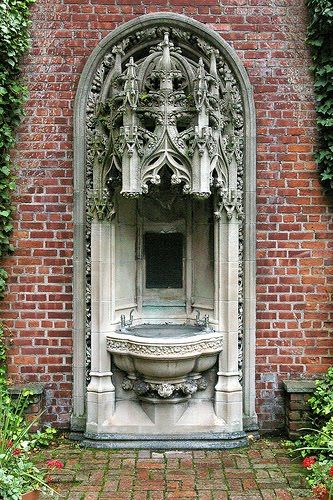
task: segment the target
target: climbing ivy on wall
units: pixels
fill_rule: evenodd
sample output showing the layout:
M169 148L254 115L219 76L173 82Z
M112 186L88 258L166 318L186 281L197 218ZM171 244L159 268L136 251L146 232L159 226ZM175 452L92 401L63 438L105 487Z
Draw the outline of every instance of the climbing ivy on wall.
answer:
M321 180L331 190L333 190L333 0L306 0L306 4L309 10L310 20L308 28L308 36L307 41L311 49L312 55L316 97L317 118L317 122L319 137L319 146L315 158L319 167Z
M23 105L27 95L27 90L20 78L20 62L23 55L29 47L29 6L36 0L0 0L0 259L14 250L10 242L10 236L13 228L12 223L12 216L13 208L11 200L11 194L15 187L12 162L10 156L10 151L15 143L15 131L23 115ZM6 271L0 267L0 298L4 294L7 275Z

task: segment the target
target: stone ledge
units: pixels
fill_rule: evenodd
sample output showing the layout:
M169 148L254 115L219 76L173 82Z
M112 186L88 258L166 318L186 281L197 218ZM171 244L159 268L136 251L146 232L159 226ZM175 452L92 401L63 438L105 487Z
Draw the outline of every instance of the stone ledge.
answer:
M248 445L248 441L246 433L242 431L226 433L217 432L178 434L144 434L140 435L128 434L107 434L85 433L80 444L84 448L115 449L131 449L174 450L196 450L229 449L241 447Z
M30 390L33 394L29 398L29 404L25 410L25 414L27 421L32 422L31 428L31 432L35 432L42 428L43 423L42 418L44 412L45 406L45 385L42 383L21 383L23 384L18 384L8 387L8 391L14 400L18 400L24 390Z
M11 386L8 386L8 393L14 396L17 396L21 394L23 390L28 390L33 391L34 395L42 395L45 389L45 385L42 383L22 383L24 384L19 384Z
M314 390L316 386L316 381L314 380L288 380L286 381L282 381L282 384L286 392L290 394L291 393L312 393Z

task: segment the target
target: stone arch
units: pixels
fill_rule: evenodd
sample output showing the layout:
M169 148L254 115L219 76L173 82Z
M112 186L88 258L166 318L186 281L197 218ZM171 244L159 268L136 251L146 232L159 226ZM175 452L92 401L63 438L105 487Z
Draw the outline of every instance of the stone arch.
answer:
M239 88L242 102L244 119L243 132L243 207L244 211L242 268L243 282L242 298L243 320L242 325L243 345L242 365L244 425L247 430L256 426L255 401L255 251L256 246L255 229L255 163L256 133L254 104L251 85L242 63L233 49L215 32L198 22L181 15L165 12L145 15L121 25L100 41L89 57L80 78L74 106L74 282L73 373L74 377L73 398L72 430L84 428L86 408L86 324L87 320L86 305L86 239L87 177L87 124L90 94L99 69L110 53L110 48L116 46L123 40L137 35L144 37L150 29L167 29L178 30L180 38L182 33L188 33L217 50L231 70ZM221 200L226 208L235 209L234 200L229 198Z

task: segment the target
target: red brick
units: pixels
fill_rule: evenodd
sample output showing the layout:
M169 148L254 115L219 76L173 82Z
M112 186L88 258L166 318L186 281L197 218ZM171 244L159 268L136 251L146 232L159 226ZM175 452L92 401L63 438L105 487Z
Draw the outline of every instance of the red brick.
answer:
M31 351L24 353L25 344L16 343L9 371L16 376L48 381L50 394L61 393L61 378L55 370L48 376L48 361L51 369L70 373L71 362L67 353L63 368L56 360L64 358L54 350L61 345L70 345L72 332L72 279L73 217L72 126L73 100L81 72L88 57L100 39L121 23L140 14L166 9L185 14L207 24L221 34L236 50L246 67L254 92L257 117L258 164L257 300L258 374L273 372L277 375L277 383L270 386L257 384L259 422L266 428L282 425L279 381L287 376L315 376L324 372L330 359L328 326L331 310L327 288L331 283L329 273L332 232L328 203L319 184L316 166L311 155L316 135L312 78L307 69L311 63L306 47L301 47L298 41L304 39L306 10L302 2L286 1L283 11L274 5L256 0L225 0L222 11L216 0L197 2L186 0L138 1L82 0L40 0L32 8L32 51L25 61L24 76L30 89L30 99L26 105L27 114L18 134L16 161L20 166L14 241L18 251L5 263L10 275L9 293L0 308L16 339L32 341L42 365L36 368ZM58 418L59 425L69 421L70 403L69 397L60 417L54 413L48 417L52 421ZM269 412L264 410L268 391L274 403ZM52 354L47 352L48 346L54 347ZM284 349L277 353L276 348L283 345ZM295 82L295 67L299 72Z

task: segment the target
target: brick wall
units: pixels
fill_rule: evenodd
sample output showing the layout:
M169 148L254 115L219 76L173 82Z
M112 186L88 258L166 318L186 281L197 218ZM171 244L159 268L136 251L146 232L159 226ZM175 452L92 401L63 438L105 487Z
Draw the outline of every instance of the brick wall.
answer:
M244 63L254 89L257 116L258 232L258 259L257 383L258 411L262 428L271 429L283 426L281 391L281 379L314 377L326 370L332 358L330 286L332 282L332 222L328 199L323 195L312 158L315 139L312 81L309 71L310 59L304 44L306 15L302 0L164 0L39 0L32 9L33 29L33 47L23 66L30 91L30 99L26 106L26 117L20 130L16 156L19 165L15 241L17 252L5 263L10 272L9 292L1 306L14 342L10 355L10 372L16 381L40 381L45 383L49 420L68 427L71 398L72 258L72 121L73 101L80 74L89 55L99 40L121 23L142 14L159 10L182 13L207 24L233 46Z

